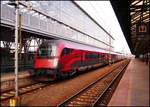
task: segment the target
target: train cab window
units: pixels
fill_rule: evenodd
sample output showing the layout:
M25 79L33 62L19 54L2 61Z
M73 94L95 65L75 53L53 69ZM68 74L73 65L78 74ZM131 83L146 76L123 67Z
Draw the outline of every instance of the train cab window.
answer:
M69 54L72 52L72 49L66 48L64 48L62 52L62 56Z
M51 55L52 50L52 46L50 45L41 45L38 50L38 52L37 56L40 57L50 57Z

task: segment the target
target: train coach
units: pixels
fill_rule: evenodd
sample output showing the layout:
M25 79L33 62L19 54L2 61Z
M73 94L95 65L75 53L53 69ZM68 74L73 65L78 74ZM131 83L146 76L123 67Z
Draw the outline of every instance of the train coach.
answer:
M106 50L99 49L81 44L69 41L63 40L49 40L42 43L37 50L36 54L35 55L34 65L34 69L36 76L37 79L41 81L52 81L62 77L70 76L76 73L77 72L81 72L91 68L100 66L105 65L109 63L109 61L114 62L118 61L124 58L123 56L114 53L108 54L111 52L106 52ZM111 56L111 61L110 59Z

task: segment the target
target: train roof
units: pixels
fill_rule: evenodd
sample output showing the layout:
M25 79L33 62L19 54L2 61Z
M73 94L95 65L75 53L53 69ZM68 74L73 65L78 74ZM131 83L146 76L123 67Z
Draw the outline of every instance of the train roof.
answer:
M110 51L106 49L95 47L91 45L86 44L88 45L85 44L72 41L65 40L59 39L57 40L48 40L47 43L54 43L58 45L65 46L63 47L69 48L83 50L93 51L98 52L107 53L116 54L120 54L120 53L112 51Z

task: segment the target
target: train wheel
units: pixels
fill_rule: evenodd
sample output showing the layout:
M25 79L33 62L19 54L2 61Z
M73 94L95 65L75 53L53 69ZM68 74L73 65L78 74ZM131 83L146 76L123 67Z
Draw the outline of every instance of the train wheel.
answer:
M66 74L64 74L60 71L58 71L57 74L57 79L64 79L66 76Z
M55 74L53 75L51 75L49 80L51 81L55 81L57 79L57 75Z
M73 71L69 72L69 75L72 76L75 74L76 74L77 70L74 69Z

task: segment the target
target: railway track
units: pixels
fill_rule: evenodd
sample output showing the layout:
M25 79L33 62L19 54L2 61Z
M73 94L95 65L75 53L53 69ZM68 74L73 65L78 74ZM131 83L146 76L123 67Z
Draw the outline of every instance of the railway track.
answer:
M99 105L100 106L104 106L103 101L104 103L103 99L102 99L105 94L107 94L107 90L108 92L109 88L110 90L112 85L118 77L124 70L128 64L130 62L126 63L125 63L120 66L111 72L108 73L102 77L101 77L81 90L69 98L62 102L58 105L56 106L95 106Z
M45 83L37 83L23 87L19 88L19 95L25 94L25 93L33 91L37 89L43 88L44 87L48 85L48 82L47 84ZM6 91L2 93L1 94L1 100L0 98L1 101L11 98L15 96L15 91L13 90L8 90L10 91Z
M123 65L116 69L116 67L114 72L116 72L115 74L110 72L106 75L100 78L83 89L76 94L69 98L64 101L60 104L57 106L73 105L89 105L93 104L94 101L96 101L100 95L101 94L97 92L101 92L105 93L104 89L106 88L105 86L109 84L110 80L104 78L108 78L110 74L111 75L114 76L118 73L120 69L124 69L124 65ZM49 85L49 83L36 83L32 84L22 87L19 88L19 95L25 94L29 92L31 92L38 89L45 87ZM13 90L9 90L11 91L6 91L1 93L1 101L4 101L13 97L14 97L15 93L15 91ZM99 81L103 81L104 82L100 84L100 87L94 86L98 88L96 88L92 87L97 83L98 85ZM77 98L78 95L79 98L78 99L73 101L73 99ZM85 94L84 94L80 97L79 97L84 91ZM93 102L90 102L90 100L93 101ZM90 94L89 95L89 96L86 95ZM87 93L85 93L86 92L87 90ZM89 97L90 99L87 98ZM104 88L101 88L102 87ZM95 94L96 93L98 94Z
M3 74L1 76L1 84L0 82L1 86L1 93L3 93L7 91L13 90L15 86L15 76L13 72L9 73ZM34 74L32 72L28 71L19 71L18 74L18 87L21 88L19 87L24 87L28 85L31 85L36 83L38 82L33 79Z

